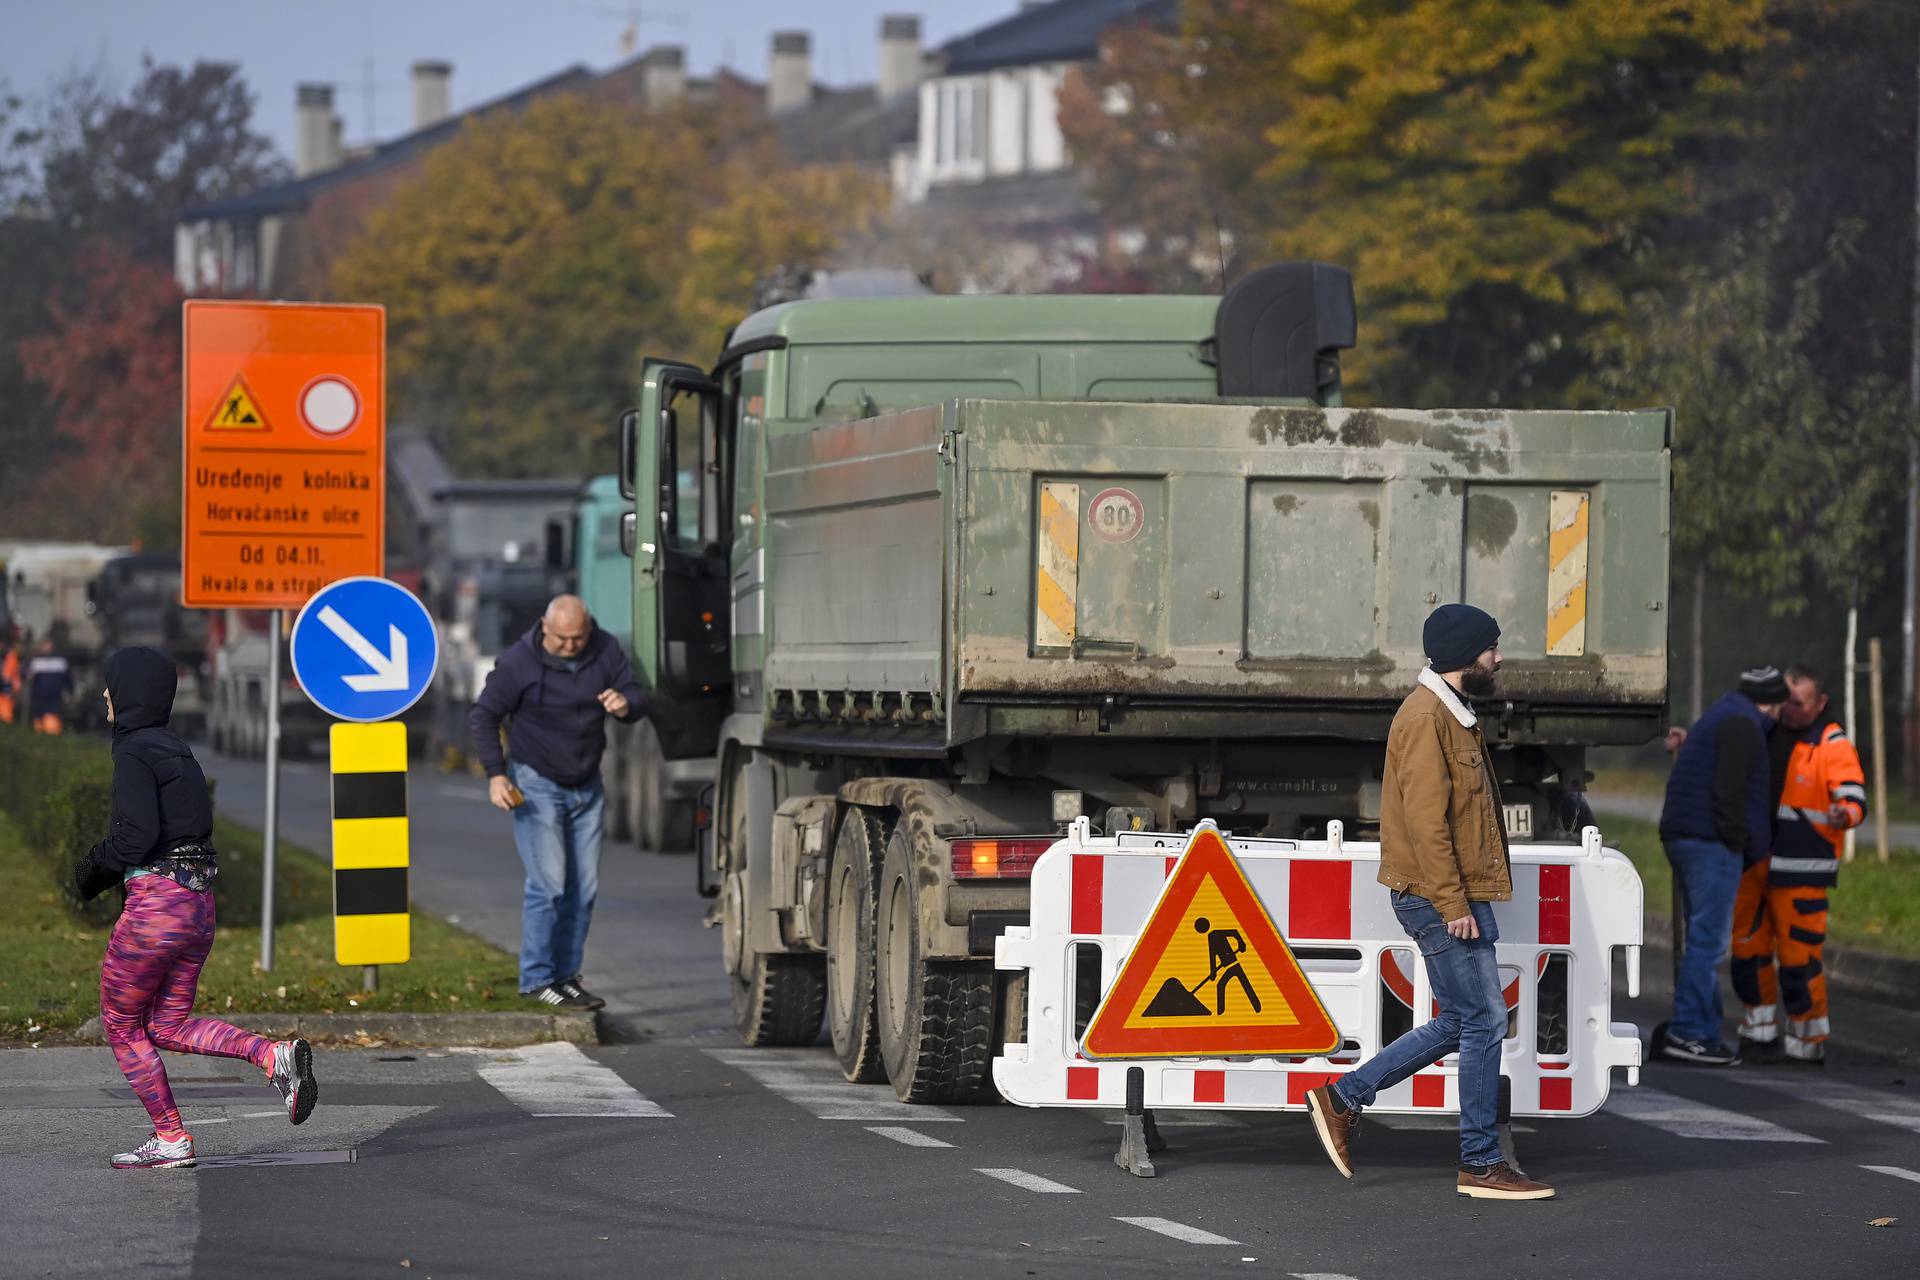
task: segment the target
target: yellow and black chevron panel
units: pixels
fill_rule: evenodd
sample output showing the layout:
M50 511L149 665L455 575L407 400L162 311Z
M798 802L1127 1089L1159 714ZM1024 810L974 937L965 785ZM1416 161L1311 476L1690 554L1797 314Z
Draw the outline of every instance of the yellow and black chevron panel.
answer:
M407 809L407 746L405 725L397 721L367 724L337 723L331 727L332 815L336 960L342 966L404 964L410 959L409 844Z

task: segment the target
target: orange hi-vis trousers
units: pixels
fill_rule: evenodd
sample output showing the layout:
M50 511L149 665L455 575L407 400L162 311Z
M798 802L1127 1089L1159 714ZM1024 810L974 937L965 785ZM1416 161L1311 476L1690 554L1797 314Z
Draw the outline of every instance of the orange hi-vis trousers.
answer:
M1781 1035L1776 1006L1784 1004L1786 1015L1786 1052L1793 1057L1819 1058L1830 1032L1827 984L1822 963L1822 952L1827 930L1829 888L1825 886L1773 886L1768 883L1769 864L1763 862L1745 870L1735 900L1731 971L1732 983L1745 1008L1740 1037L1757 1044L1773 1044Z
M60 715L49 713L37 717L33 722L33 730L38 733L58 736L64 732L64 724Z

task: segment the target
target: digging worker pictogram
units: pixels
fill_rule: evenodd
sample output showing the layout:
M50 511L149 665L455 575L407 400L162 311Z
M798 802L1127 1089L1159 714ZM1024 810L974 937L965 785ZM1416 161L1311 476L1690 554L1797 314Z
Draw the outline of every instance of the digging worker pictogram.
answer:
M1261 1004L1239 958L1246 950L1245 940L1237 929L1210 929L1210 921L1205 917L1199 917L1194 924L1195 931L1207 935L1211 970L1200 986L1216 981L1216 1016L1225 1014L1229 980L1237 980L1256 1014L1261 1011Z

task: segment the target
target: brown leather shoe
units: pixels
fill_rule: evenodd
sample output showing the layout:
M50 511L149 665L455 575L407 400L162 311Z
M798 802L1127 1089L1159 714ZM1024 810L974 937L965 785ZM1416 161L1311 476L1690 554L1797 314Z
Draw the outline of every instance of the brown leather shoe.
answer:
M1309 1091L1307 1098L1308 1108L1316 1131L1330 1160L1344 1178L1352 1179L1353 1169L1350 1153L1350 1140L1359 1118L1359 1110L1351 1108L1343 1112L1336 1109L1330 1085L1324 1085Z
M1457 1190L1459 1195L1477 1198L1503 1200L1540 1200L1552 1198L1557 1194L1552 1186L1527 1179L1503 1161L1478 1171L1472 1171L1464 1167L1458 1173Z

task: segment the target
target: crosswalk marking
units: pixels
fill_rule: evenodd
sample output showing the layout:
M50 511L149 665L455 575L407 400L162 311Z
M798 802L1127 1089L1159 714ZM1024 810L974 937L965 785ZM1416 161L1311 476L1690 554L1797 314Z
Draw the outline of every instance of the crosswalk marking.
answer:
M1080 1194L1077 1189L1047 1178L1015 1168L977 1168L976 1172L1033 1192L1045 1194Z
M891 1126L866 1126L868 1131L907 1146L925 1148L951 1148L953 1144L908 1128Z
M1717 1107L1646 1086L1612 1089L1604 1109L1611 1113L1648 1124L1680 1137L1702 1139L1813 1143L1823 1143L1821 1139L1794 1131L1765 1120Z
M822 1120L899 1121L912 1123L961 1122L961 1117L933 1106L900 1103L886 1085L858 1085L847 1082L836 1064L825 1052L815 1049L706 1049L708 1055L751 1076L756 1082Z
M1920 1100L1884 1091L1836 1081L1808 1081L1804 1077L1791 1079L1751 1072L1737 1078L1739 1083L1783 1093L1796 1099L1842 1110L1876 1123L1920 1133Z
M1151 1216L1123 1217L1116 1220L1188 1243L1206 1245L1233 1245L1239 1242L1226 1237L1164 1218Z
M1894 1166L1862 1165L1863 1169L1901 1179L1920 1183L1920 1172Z
M462 1050L483 1056L477 1073L499 1092L533 1116L543 1118L576 1117L671 1118L671 1113L633 1088L612 1070L591 1060L571 1043L557 1042L506 1050Z

